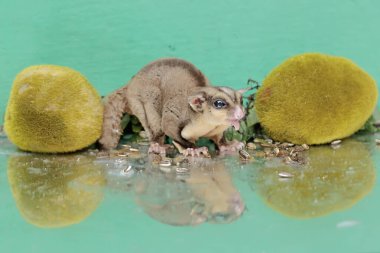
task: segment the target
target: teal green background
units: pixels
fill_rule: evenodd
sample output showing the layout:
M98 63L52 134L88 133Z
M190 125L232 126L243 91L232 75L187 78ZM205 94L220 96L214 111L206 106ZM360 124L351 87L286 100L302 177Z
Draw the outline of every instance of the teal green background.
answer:
M233 1L201 0L183 1L169 0L151 1L147 0L125 1L118 0L98 1L71 0L61 1L36 0L32 1L22 0L0 1L0 116L4 113L13 79L26 66L38 64L53 64L69 66L83 73L103 96L126 83L143 65L157 58L170 56L183 58L192 62L204 72L213 83L238 87L243 87L249 77L260 81L277 65L288 57L304 52L321 52L350 58L367 71L376 79L380 80L380 52L377 48L380 44L380 1L372 0L343 1L335 0L304 1L300 0L266 1L249 0Z
M244 87L249 77L261 81L277 65L287 58L303 52L320 52L350 58L373 76L376 80L380 80L380 31L380 1L374 0L309 0L241 0L237 1L197 0L178 1L174 0L115 0L101 1L67 0L59 1L37 0L0 0L0 124L5 110L14 76L25 67L38 64L52 64L68 66L83 73L103 96L124 84L145 64L160 57L179 57L189 60L201 69L214 84ZM124 196L112 194L92 217L77 226L58 230L40 230L27 223L19 216L7 182L5 157L0 157L0 198L3 208L0 214L0 244L6 252L67 252L118 252L258 252L329 252L375 252L379 251L379 232L378 205L379 179L373 192L352 209L345 212L306 221L289 219L266 207L258 197L251 192L246 182L238 182L246 203L250 208L242 218L231 224L225 225L205 224L195 228L183 227L173 227L153 221ZM357 219L363 224L354 230L335 230L338 221ZM376 167L380 165L379 152L374 154Z

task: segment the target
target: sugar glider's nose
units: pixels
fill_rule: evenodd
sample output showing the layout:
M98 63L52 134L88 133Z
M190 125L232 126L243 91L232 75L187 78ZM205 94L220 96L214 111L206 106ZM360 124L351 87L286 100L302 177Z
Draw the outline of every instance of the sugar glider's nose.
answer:
M235 119L238 120L239 120L243 119L245 115L245 111L243 110L241 106L236 106L234 111L234 115L233 113Z

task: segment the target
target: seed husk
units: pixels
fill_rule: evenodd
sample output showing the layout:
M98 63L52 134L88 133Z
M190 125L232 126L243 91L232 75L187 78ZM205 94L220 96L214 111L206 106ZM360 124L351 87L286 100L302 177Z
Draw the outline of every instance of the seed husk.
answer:
M248 149L252 150L256 149L256 145L254 143L250 142L249 143L248 142L246 146L247 148Z
M190 162L187 158L183 158L183 159L176 162L176 165L179 166L189 166Z
M248 160L252 157L250 155L246 150L242 149L240 150L239 151L239 156L241 160Z
M331 141L331 145L337 145L341 144L342 141L340 140L336 140L332 142Z
M153 154L152 161L153 164L161 164L159 163L163 160L162 159L161 155L155 154Z
M146 132L144 131L140 131L139 134L140 137L144 139L147 139L148 138Z
M170 159L166 158L160 162L160 166L164 167L168 167L172 165L172 161Z
M176 169L176 173L181 174L185 174L190 172L190 169L189 168L181 167L177 167Z
M265 140L260 138L255 138L254 141L254 143L261 143L265 142Z
M291 159L292 158L288 156L286 157L285 158L285 163L290 163L295 162Z
M130 174L134 173L132 166L128 166L127 168L123 169L120 173L123 175L132 175Z
M380 128L380 120L379 120L373 123L373 125L374 127L379 128Z
M278 175L280 178L293 178L294 177L293 174L286 172L279 172Z
M261 143L260 145L263 147L273 147L273 144L269 143Z
M254 156L259 157L265 157L266 153L265 155L265 152L261 151L258 151L254 153Z

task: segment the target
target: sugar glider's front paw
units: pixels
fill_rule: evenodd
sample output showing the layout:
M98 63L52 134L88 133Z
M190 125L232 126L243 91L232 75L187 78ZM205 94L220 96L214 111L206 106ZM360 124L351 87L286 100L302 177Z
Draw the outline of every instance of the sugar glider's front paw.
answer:
M235 140L231 142L226 144L227 145L220 145L219 147L219 151L222 153L235 152L240 150L243 149L244 145L244 143Z
M162 147L159 143L151 143L149 148L148 151L150 153L162 154L166 154L166 149L163 145Z
M181 153L185 156L192 156L192 157L196 156L200 156L202 155L206 157L210 157L210 155L207 147L202 147L198 148L188 148L181 151Z

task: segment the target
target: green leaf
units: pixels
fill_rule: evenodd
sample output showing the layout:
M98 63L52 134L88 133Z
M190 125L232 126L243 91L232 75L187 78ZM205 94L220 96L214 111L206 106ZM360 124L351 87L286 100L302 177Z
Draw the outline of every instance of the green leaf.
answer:
M371 116L366 122L363 127L359 130L359 132L364 133L374 133L379 132L379 128L375 127L374 124L376 121L373 115L371 115Z
M126 114L124 114L121 121L121 128L124 132L124 130L127 126L131 119L130 115Z
M247 125L249 127L250 127L259 122L255 111L254 108L251 108L248 112L246 119Z
M140 124L136 125L138 124L132 124L132 132L138 134L143 130L143 128Z

